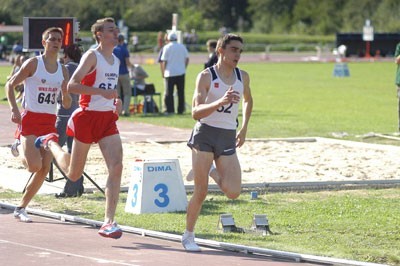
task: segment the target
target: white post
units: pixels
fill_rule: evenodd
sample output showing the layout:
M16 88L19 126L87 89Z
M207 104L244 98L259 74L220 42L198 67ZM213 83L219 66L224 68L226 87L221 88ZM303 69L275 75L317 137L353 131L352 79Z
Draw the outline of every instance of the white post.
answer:
M172 31L177 31L178 21L178 15L177 13L173 13L172 16Z

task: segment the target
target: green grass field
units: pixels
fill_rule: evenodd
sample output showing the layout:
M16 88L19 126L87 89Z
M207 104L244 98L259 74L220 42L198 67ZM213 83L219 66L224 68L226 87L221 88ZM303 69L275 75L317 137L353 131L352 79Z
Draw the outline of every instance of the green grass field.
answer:
M240 67L250 73L251 79L251 87L254 100L254 108L248 132L248 137L255 138L313 136L319 136L324 137L331 136L331 132L347 132L350 137L373 131L377 132L390 133L397 130L397 101L394 80L395 67L393 63L349 63L350 77L344 78L332 77L334 63L287 63L265 64L242 64ZM189 115L181 117L141 117L129 118L145 122L189 128L194 124ZM189 69L186 80L186 102L190 103L197 73L201 68L197 65L192 65ZM147 66L146 70L150 73L150 82L155 82L157 90L162 91L163 86L160 80L158 66Z
M248 132L248 137L254 138L313 136L328 137L334 132L347 132L350 139L357 135L364 134L370 132L391 133L398 130L397 121L397 101L394 81L395 67L394 63L389 62L369 63L349 63L350 77L342 78L332 77L334 63L301 63L241 64L240 67L248 72L251 78L251 87L254 100L254 108ZM146 116L138 115L123 119L190 129L194 123L189 110L184 116ZM197 64L189 66L186 81L186 102L190 105L197 74L202 66ZM148 82L155 84L157 91L163 92L163 85L158 65L145 65L144 67L150 76ZM5 77L9 74L10 68L0 67L0 87L5 83ZM0 96L5 92L1 91Z
M248 194L243 193L238 200L230 200L218 195L209 195L205 203L196 230L198 237L281 250L394 265L400 265L399 237L400 233L400 189L365 190L312 192L302 193L263 193L258 200L250 200ZM301 63L241 64L240 67L250 73L252 91L254 99L254 109L247 137L256 138L313 136L330 137L332 132L348 132L348 139L362 141L355 136L371 132L391 133L398 130L397 121L397 100L394 82L395 66L392 62L349 63L350 78L336 78L332 76L334 63ZM121 224L179 234L183 232L185 225L185 213L152 214L135 215L124 212L126 194L122 192L116 218ZM54 201L53 196L35 196L35 203L47 210L68 213L99 220L103 220L104 204L104 196L97 194L86 194L80 198ZM267 214L274 235L264 236L253 234L223 234L216 229L218 218L221 213L232 213L238 226L249 228L253 213ZM189 113L182 116L147 116L137 115L121 119L185 128L192 128L194 122ZM186 79L186 101L190 102L197 73L201 70L201 65L190 65ZM158 65L144 65L150 76L148 82L154 83L158 91L164 91ZM0 86L4 87L5 77L10 72L10 67L0 67ZM7 200L21 197L16 193L7 192L0 195L0 200ZM4 91L0 91L0 97L3 98Z

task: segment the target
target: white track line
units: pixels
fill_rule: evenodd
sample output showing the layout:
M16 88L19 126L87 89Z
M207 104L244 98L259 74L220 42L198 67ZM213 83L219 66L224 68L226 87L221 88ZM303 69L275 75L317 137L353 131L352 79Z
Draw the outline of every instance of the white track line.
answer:
M115 261L104 259L93 257L88 256L78 255L74 253L64 252L52 249L45 248L37 246L24 244L22 243L15 242L4 240L0 240L0 244L11 244L16 246L25 247L29 248L48 252L53 253L65 255L67 256L81 258L95 261L97 263L101 263L105 264L106 263L110 263L119 265L138 266L140 266L136 264L132 264Z

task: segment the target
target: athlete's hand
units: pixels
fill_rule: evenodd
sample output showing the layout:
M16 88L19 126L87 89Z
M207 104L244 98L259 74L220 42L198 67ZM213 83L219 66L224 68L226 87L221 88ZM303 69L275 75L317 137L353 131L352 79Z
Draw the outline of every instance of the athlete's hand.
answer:
M114 99L118 97L118 95L117 91L113 89L107 90L102 89L102 94L101 94L104 98L109 99Z
M115 102L116 110L114 111L116 114L120 114L122 111L122 100L120 98L116 98L114 104Z
M68 82L65 80L64 79L61 85L62 93L63 95L67 95L68 91L67 86Z
M21 115L18 109L14 110L12 110L11 115L11 121L17 124L20 124L21 122Z
M236 138L236 147L240 148L244 143L245 141L247 130L243 128L241 128L238 132Z
M223 105L229 104L232 103L236 104L237 103L240 101L240 96L239 92L233 90L232 85L225 93L221 100L220 104Z

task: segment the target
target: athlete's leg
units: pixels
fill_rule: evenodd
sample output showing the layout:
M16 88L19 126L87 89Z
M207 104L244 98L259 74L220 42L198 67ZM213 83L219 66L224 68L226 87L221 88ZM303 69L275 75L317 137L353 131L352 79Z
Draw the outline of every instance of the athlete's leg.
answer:
M225 194L228 198L233 199L239 197L241 190L241 169L239 161L236 152L235 154L226 156L222 155L215 160L216 164L217 173L211 173L210 176L212 176L221 189Z
M50 152L43 150L45 149L36 149L33 144L30 146L34 148L31 149L35 149L38 151L40 151L38 156L41 160L41 164L42 164L41 168L36 172L33 175L25 190L25 191L18 207L22 207L25 208L37 193L41 187L45 179L47 174L49 173L51 162L53 158L52 154Z
M119 134L109 136L105 137L99 141L99 145L102 153L105 160L108 171L108 175L105 192L106 196L105 217L105 223L112 223L114 220L115 213L118 202L120 189L121 180L123 165L122 161L123 157L122 145L121 140Z
M90 148L90 144L83 143L76 139L75 139L73 143L72 150L71 154L66 151L64 151L58 143L57 141L51 140L47 142L47 146L53 155L56 162L61 169L67 176L70 180L74 182L80 178L83 172L84 167L86 162L88 152Z
M23 157L22 161L27 170L32 173L34 172L38 172L42 167L42 159L40 150L35 148L34 141L35 143L36 137L35 135L23 136L21 134L20 139L22 145L23 153Z
M91 144L84 143L75 138L73 142L71 155L70 153L64 151L58 146L62 152L58 151L58 153L60 156L57 160L58 164L60 158L60 163L62 163L69 169L66 172L69 179L74 182L78 180L82 175L86 163L87 157ZM59 164L60 168L62 166Z
M208 176L209 170L213 160L213 153L200 151L193 148L192 151L192 166L194 177L194 191L187 208L186 227L187 231L192 232L194 231L194 228L202 207L202 205L207 195L208 189Z

